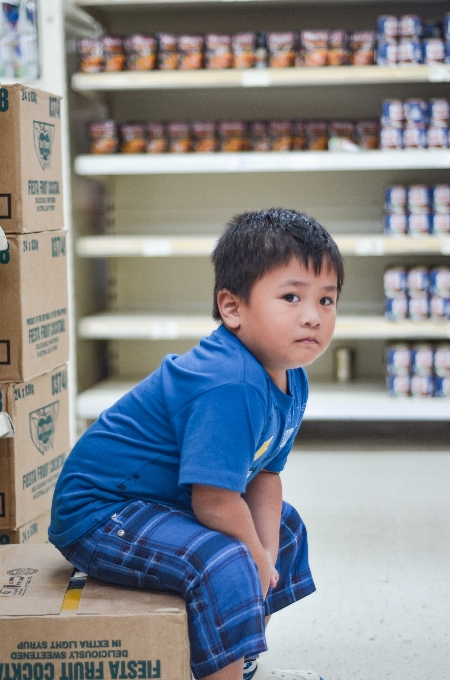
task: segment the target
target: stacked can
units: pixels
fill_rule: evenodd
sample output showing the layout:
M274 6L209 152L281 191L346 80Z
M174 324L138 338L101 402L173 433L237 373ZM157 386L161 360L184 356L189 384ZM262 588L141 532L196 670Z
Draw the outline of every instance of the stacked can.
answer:
M423 185L415 185L407 186L397 185L388 187L385 192L384 215L383 219L384 233L395 236L407 234L413 236L430 235L445 236L450 234L450 185L445 184L431 186Z
M450 321L450 267L437 267L431 268L420 266L411 268L399 267L391 267L385 271L383 280L385 296L385 315L387 319L394 321L401 321L407 319L418 322L430 319L434 321Z
M380 149L422 149L429 148L436 149L449 147L450 103L448 99L438 98L427 101L419 98L411 98L404 101L397 99L390 99L382 101L381 110Z
M417 344L393 343L385 347L385 368L387 391L392 396L445 397L450 395L450 343L436 344L426 342Z
M442 63L450 60L449 39L449 21L448 14L444 21L444 34L441 22L437 21L425 23L420 16L412 14L399 17L389 15L379 17L377 24L377 49L376 64L383 66Z

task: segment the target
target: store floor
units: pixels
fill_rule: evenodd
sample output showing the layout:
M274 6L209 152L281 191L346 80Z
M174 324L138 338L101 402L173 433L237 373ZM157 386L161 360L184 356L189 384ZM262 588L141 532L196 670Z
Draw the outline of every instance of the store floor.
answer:
M277 668L313 668L327 680L448 680L450 676L450 459L448 429L436 427L426 435L426 427L414 436L413 430L404 438L391 437L396 427L361 438L356 446L354 437L317 437L305 428L305 441L300 440L283 474L285 498L296 506L308 527L310 562L317 589L316 593L275 615L268 628L269 651L263 655L265 662Z

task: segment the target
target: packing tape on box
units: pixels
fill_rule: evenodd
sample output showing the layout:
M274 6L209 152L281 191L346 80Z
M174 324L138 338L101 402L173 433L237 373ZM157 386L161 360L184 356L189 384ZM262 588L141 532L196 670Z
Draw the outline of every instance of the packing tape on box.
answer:
M15 430L14 425L9 415L5 412L0 412L0 438L11 438L15 436Z
M8 250L9 247L7 239L3 230L0 225L0 252Z

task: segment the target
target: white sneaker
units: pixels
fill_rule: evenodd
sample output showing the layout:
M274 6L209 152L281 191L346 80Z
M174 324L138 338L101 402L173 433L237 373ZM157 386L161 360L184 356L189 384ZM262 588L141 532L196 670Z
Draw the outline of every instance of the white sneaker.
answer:
M283 670L268 668L258 662L256 671L251 680L324 680L317 673L311 670Z

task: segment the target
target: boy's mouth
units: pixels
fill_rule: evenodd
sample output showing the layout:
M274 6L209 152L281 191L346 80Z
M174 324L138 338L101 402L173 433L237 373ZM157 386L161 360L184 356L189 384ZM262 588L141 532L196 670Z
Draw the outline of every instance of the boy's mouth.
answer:
M302 338L296 341L305 344L318 344L318 340L314 337L305 337L307 338Z

